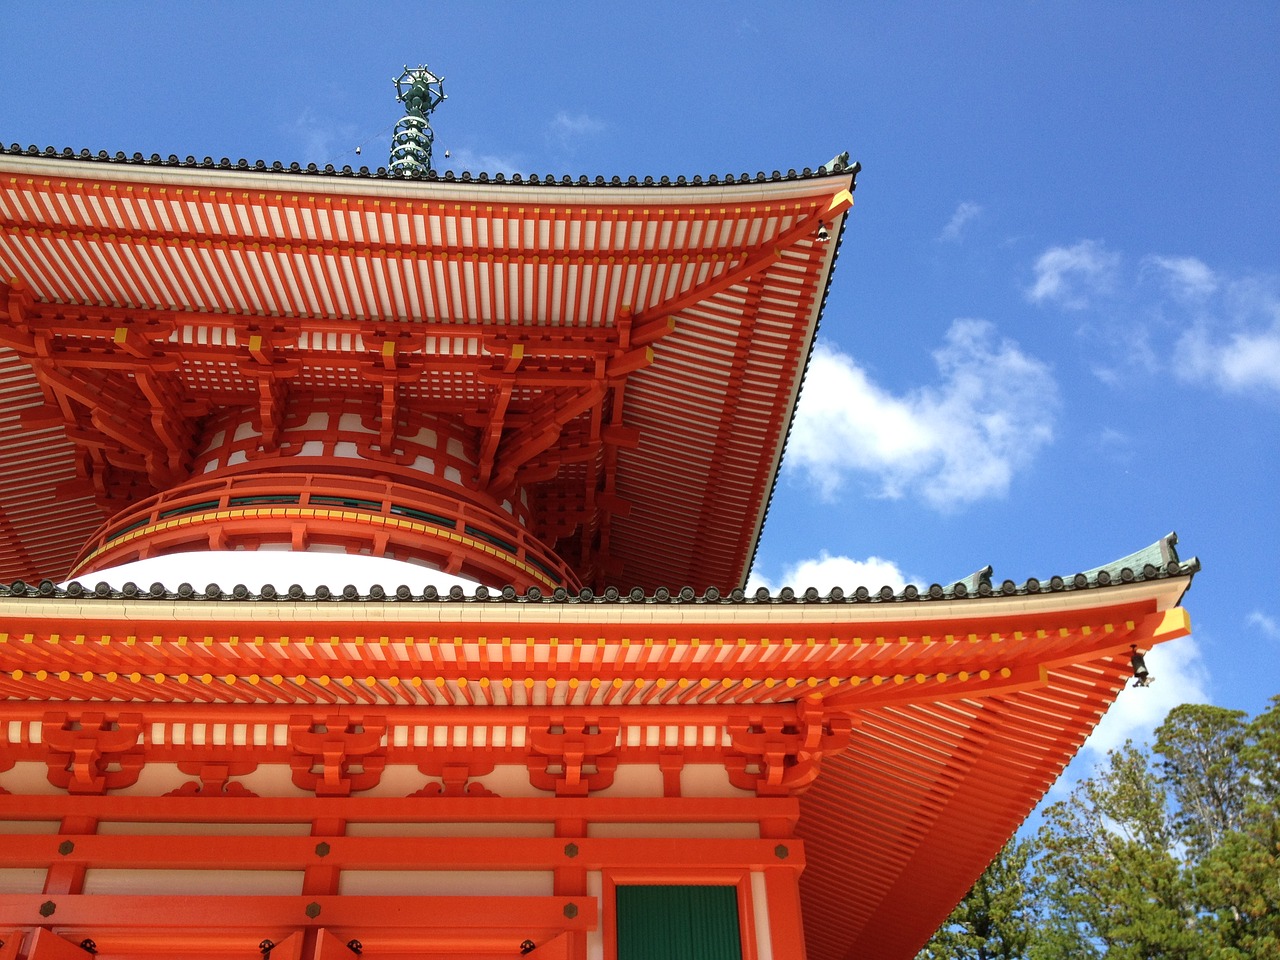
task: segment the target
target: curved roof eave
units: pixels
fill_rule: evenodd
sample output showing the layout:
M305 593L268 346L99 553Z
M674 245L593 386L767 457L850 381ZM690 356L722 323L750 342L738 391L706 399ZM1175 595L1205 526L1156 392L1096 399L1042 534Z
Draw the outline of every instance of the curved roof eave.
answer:
M909 616L907 610L979 603L981 613L991 613L1000 602L1024 603L1028 597L1071 597L1144 585L1147 591L1157 588L1165 605L1176 606L1201 568L1199 558L1178 559L1174 532L1151 545L1110 564L1077 573L992 585L989 574L972 585L973 577L922 589L910 584L898 592L887 586L875 590L863 584L847 592L837 587L824 595L812 587L799 592L786 586L775 595L763 587L752 595L739 588L725 594L713 587L698 595L692 588L620 591L612 586L597 596L589 587L575 594L561 588L547 596L535 587L521 596L511 587L498 591L479 585L469 597L459 586L443 594L431 586L418 594L406 587L373 587L367 594L350 587L307 592L300 587L277 588L269 584L256 594L240 588L225 590L213 583L202 592L185 583L171 589L159 583L147 590L131 584L117 590L104 582L89 586L74 581L62 587L47 579L35 585L20 580L0 585L0 601L59 601L104 603L104 611L109 601L187 601L225 605L232 603L314 602L346 606L371 603L411 606L422 603L473 605L478 618L485 608L494 607L496 617L506 605L518 604L526 609L522 616L535 617L540 606L556 612L567 606L593 609L597 618L606 609L646 608L640 617L653 620L653 607L755 608L757 618L769 609L783 613L790 609L846 607L899 607L898 615Z
M224 177L249 177L271 178L262 185L280 190L283 180L298 180L300 189L326 189L321 184L340 182L346 185L363 184L369 186L395 184L398 190L411 183L497 188L502 190L544 188L564 189L603 188L642 190L653 188L690 190L731 187L739 189L766 184L779 184L833 176L856 178L861 164L849 161L847 152L818 167L797 169L702 175L625 176L512 174L445 170L414 176L377 168L292 163L204 158L117 153L62 148L0 144L0 157L42 162L87 164L116 167L111 175L130 180L143 171L165 170L168 176L193 177L192 183L221 183Z

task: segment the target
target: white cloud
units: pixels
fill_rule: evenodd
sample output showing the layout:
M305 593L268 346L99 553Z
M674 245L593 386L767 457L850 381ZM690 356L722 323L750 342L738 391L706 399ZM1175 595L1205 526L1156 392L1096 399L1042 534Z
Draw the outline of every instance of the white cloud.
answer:
M547 135L549 140L563 149L572 149L584 139L605 129L605 124L600 120L584 113L572 114L562 110L557 113L547 127Z
M1122 468L1127 472L1135 457L1135 449L1133 436L1109 426L1104 428L1097 434L1096 445L1098 452L1110 462Z
M951 218L942 230L938 238L939 240L955 242L960 240L963 229L968 223L981 214L983 209L979 204L969 201L959 203Z
M526 168L517 157L485 153L464 147L459 149L450 149L450 156L446 158L442 151L436 152L433 158L433 164L436 168L450 170L457 172L467 171L473 173L485 172L491 174L499 173L510 174L520 172Z
M1173 707L1186 703L1209 703L1209 676L1194 638L1189 636L1158 645L1145 654L1145 660L1153 682L1147 687L1136 688L1129 683L1086 741L1083 748L1099 759L1129 739L1139 742L1151 742L1156 729Z
M1109 426L1102 428L1099 434L1099 442L1102 447L1108 449L1117 449L1126 448L1130 446L1132 442L1131 438L1128 434Z
M308 107L291 122L290 129L298 144L300 162L304 165L313 162L322 167L330 162L339 167L345 164L356 166L369 162L355 152L358 135L353 125L336 123L322 118L315 109Z
M1203 323L1179 338L1175 351L1176 371L1183 380L1210 382L1229 392L1240 392L1258 388L1280 392L1280 322L1270 328L1223 333L1217 330L1213 324Z
M1275 617L1269 615L1259 610L1253 610L1246 619L1247 625L1257 628L1263 635L1273 640L1280 640L1280 624Z
M1210 295L1207 284L1197 288L1202 294L1176 318L1184 331L1172 348L1176 375L1185 381L1210 383L1227 392L1269 391L1280 392L1280 284L1276 277L1257 274L1228 278L1210 273L1215 284ZM1193 267L1189 271L1194 278L1199 272Z
M1077 333L1090 340L1092 373L1108 385L1131 390L1135 376L1171 373L1184 382L1206 384L1228 393L1280 393L1280 278L1259 272L1231 276L1192 255L1149 254L1140 259L1137 271L1126 277L1121 275L1122 256L1106 250L1099 241L1086 240L1069 247L1055 246L1042 253L1034 265L1035 282L1025 292L1030 301L1076 311L1090 308Z
M1143 266L1146 271L1153 272L1180 298L1192 300L1200 300L1214 293L1219 287L1219 281L1214 271L1198 258L1190 256L1179 257L1152 255L1143 259Z
M830 347L817 347L811 360L789 441L787 468L799 470L830 499L853 474L870 474L877 480L879 496L890 498L919 495L932 506L943 509L1006 493L1013 476L1052 438L1052 421L1057 405L1057 386L1046 364L1022 352L1014 341L1000 337L993 325L983 321L961 319L952 324L943 347L933 353L941 383L896 396L875 383L853 358Z
M1083 324L1077 334L1090 340L1092 361L1089 369L1100 381L1114 387L1121 387L1131 382L1135 371L1152 374L1162 370L1167 362L1166 353L1167 347L1153 339L1153 331L1140 322L1108 323L1104 321Z
M762 576L754 569L746 587L749 592L763 586L774 592L788 585L800 592L812 586L825 595L833 587L840 586L847 594L860 585L873 590L888 585L899 591L909 582L894 562L873 556L861 561L843 555L833 556L823 550L817 558L804 559L786 568L777 582Z
M1092 298L1109 293L1113 288L1120 259L1119 255L1106 250L1100 241L1083 240L1070 247L1052 247L1040 255L1034 266L1035 281L1027 291L1028 300L1038 304L1054 304L1065 309L1078 310L1088 307Z

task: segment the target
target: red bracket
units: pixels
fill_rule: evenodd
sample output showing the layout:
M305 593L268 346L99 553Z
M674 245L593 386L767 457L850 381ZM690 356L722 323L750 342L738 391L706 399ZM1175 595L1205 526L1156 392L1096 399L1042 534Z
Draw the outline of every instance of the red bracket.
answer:
M136 783L146 757L141 746L142 715L133 713L111 718L100 712L88 712L75 717L59 711L45 714L40 737L49 750L47 762L49 782L74 794L101 794L111 789L119 789Z
M317 796L347 796L354 792L370 789L379 782L386 760L382 740L387 726L383 717L358 718L330 716L319 719L305 716L294 716L289 725L289 743L293 753L290 763L293 783L301 789L314 791Z
M465 796L498 796L474 778L493 772L494 764L465 760L461 758L451 759L447 757L439 760L429 760L418 764L418 769L429 776L440 778L441 783L430 783L410 796L432 796L460 797Z
M209 797L224 796L253 797L257 795L242 784L229 780L234 776L243 776L253 772L258 767L255 761L246 761L219 763L210 763L202 761L181 761L176 765L182 773L198 777L200 781L189 781L178 788L164 795L169 796L194 796Z
M746 717L731 717L727 726L732 739L733 751L725 760L731 784L741 789L750 790L761 796L788 796L803 792L819 775L822 758L826 753L842 749L848 744L853 724L847 717L824 717L821 706L806 700L797 705L797 715L794 721L775 718L763 720Z
M616 754L620 721L616 718L550 717L535 717L530 720L526 741L530 754L526 761L532 785L538 789L554 791L557 796L586 796L590 792L604 789L612 784L618 761Z

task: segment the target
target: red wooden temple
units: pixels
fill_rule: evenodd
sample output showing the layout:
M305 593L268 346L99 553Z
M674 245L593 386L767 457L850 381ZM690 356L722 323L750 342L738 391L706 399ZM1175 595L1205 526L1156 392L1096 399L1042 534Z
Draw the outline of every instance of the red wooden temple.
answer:
M1178 561L1172 537L1110 566L1044 581L996 582L986 575L925 587L743 594L855 185L848 159L798 172L653 181L420 174L31 150L0 150L0 941L0 958L270 957L742 958L748 960L904 960L911 958L1053 781L1133 672L1133 656L1190 629L1179 603L1197 563ZM302 554L325 552L397 560L439 586L302 586L290 565ZM112 579L123 563L175 564L195 552L221 565L209 584ZM236 561L252 552L279 558L271 583L241 582Z

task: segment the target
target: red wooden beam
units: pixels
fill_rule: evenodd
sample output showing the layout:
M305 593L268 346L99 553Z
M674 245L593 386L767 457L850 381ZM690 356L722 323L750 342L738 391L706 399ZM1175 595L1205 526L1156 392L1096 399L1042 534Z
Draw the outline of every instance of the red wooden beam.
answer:
M573 819L589 822L695 822L699 823L752 822L764 817L776 824L794 824L800 813L797 800L790 798L667 798L656 804L652 798L455 797L417 798L363 797L216 798L124 796L16 795L0 795L0 820L46 820L88 816L105 821L172 823L200 822L217 823L295 823L330 817L352 822L400 823L420 821L427 809L433 822L469 823L554 822Z
M209 927L244 930L248 929L341 927L358 929L457 930L591 930L597 925L597 900L593 897L564 897L314 896L264 896L44 895L0 894L0 927L25 927L49 924L61 928L142 928L154 931Z
M786 841L787 854L780 856L776 840L675 838L503 837L386 837L226 835L220 830L207 836L150 834L141 836L0 834L0 865L7 867L43 867L68 864L95 869L176 870L303 870L314 866L340 870L419 870L536 871L562 867L595 870L611 866L650 870L680 867L701 867L709 869L756 868L784 866L797 871L804 867L804 850L800 841Z

